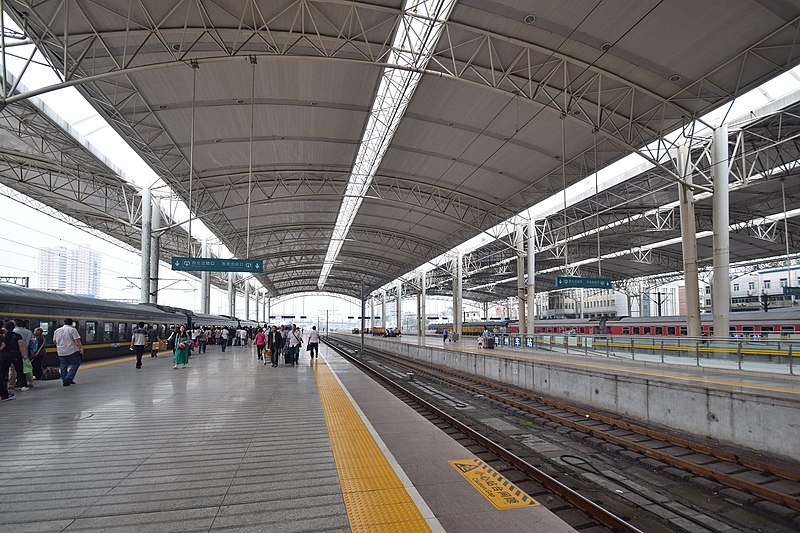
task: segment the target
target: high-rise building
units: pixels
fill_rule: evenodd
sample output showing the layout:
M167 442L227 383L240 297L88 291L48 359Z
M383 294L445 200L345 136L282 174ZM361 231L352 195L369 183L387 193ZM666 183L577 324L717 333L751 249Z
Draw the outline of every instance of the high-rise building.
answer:
M100 253L91 249L89 245L81 245L77 248L57 247L45 247L39 249L39 289L91 297L97 297L99 289L100 267L101 260Z

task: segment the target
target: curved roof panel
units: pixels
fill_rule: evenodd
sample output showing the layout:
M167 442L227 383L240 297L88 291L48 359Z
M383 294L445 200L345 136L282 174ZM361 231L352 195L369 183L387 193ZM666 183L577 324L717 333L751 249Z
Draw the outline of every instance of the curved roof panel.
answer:
M654 140L799 62L798 33L799 1L746 0L584 2L580 1L464 0L457 2L341 249L325 288L354 297L376 288L628 154L636 152L657 161L669 144L646 148ZM276 295L314 290L375 94L404 10L401 1L366 2L331 0L199 0L168 3L154 0L83 2L6 0L10 15L28 30L50 62L74 84L237 256L263 257L267 272L256 277Z

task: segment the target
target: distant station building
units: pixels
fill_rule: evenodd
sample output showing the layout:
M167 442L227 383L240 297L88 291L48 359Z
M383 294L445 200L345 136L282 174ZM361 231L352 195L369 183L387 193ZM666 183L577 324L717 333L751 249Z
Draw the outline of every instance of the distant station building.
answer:
M101 261L101 256L99 252L93 250L87 245L81 245L77 248L57 247L43 247L39 249L39 289L89 297L94 297L98 296Z

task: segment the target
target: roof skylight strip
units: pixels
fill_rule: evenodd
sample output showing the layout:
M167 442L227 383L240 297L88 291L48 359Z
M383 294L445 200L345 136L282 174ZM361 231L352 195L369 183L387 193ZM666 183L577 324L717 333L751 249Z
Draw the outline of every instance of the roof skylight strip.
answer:
M323 288L334 265L346 237L408 105L421 78L420 69L424 68L431 56L456 0L407 0L403 9L404 13L387 62L400 68L385 67L378 91L376 95L347 187L337 218L318 282L318 289Z

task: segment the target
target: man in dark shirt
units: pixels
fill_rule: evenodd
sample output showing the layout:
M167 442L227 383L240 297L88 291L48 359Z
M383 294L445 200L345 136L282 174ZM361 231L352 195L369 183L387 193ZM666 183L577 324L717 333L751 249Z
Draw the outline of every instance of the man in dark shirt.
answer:
M148 332L148 342L150 343L151 353L151 358L157 357L158 351L158 344L160 340L158 332L158 326L154 324Z
M9 369L13 364L23 391L27 390L27 381L22 366L22 352L26 350L22 336L13 331L15 325L12 321L5 324L6 332L0 344L0 401L4 401L13 398L14 395L8 392L5 379L8 375Z

